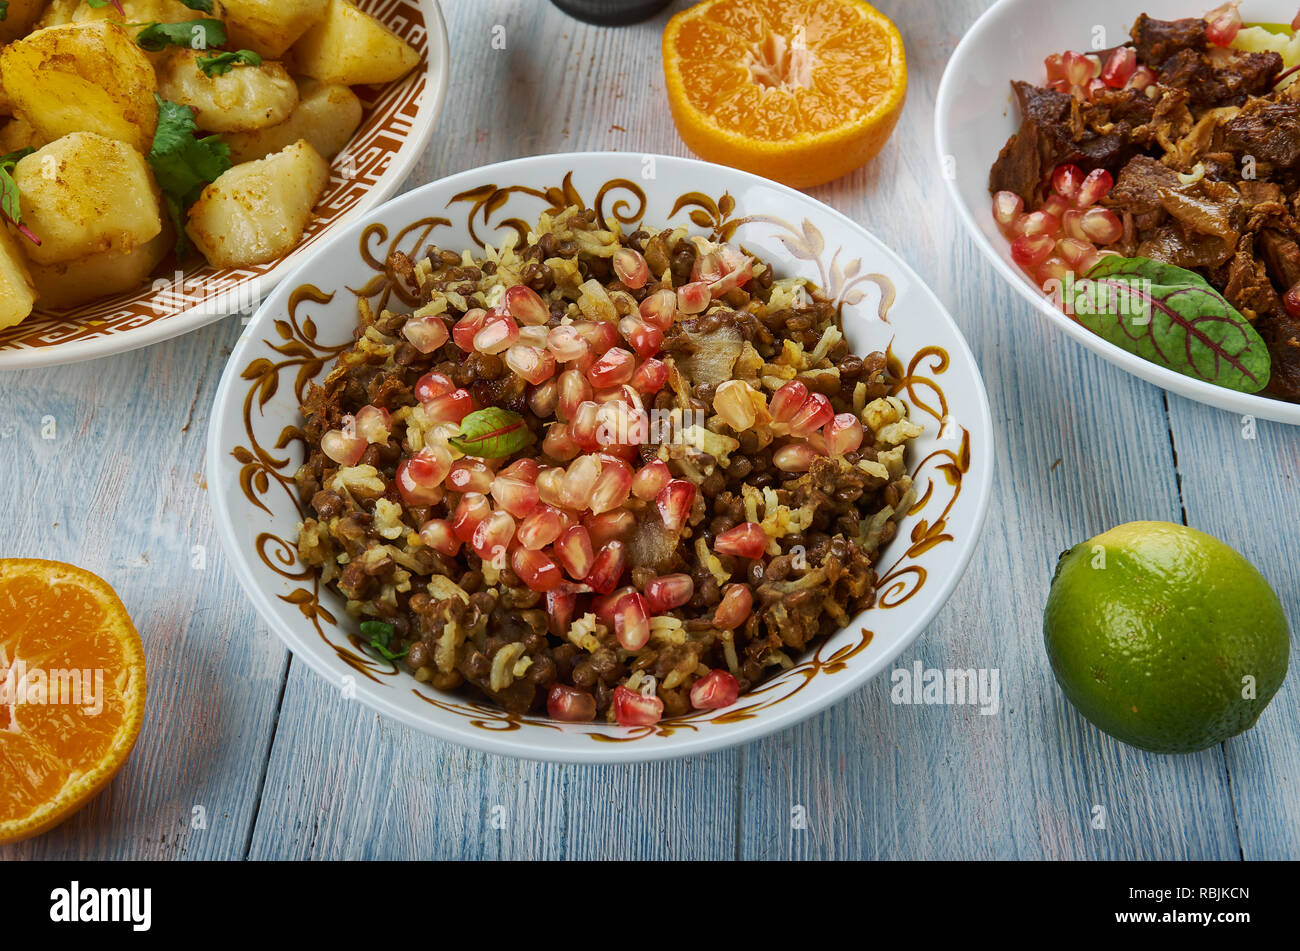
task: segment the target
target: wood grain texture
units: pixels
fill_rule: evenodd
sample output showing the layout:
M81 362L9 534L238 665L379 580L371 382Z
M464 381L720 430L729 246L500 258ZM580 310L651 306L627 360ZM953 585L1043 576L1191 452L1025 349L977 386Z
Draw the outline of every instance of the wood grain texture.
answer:
M77 561L114 582L138 622L150 661L148 714L137 750L109 790L76 819L40 840L0 851L0 857L456 858L1232 858L1300 855L1300 808L1289 794L1300 778L1300 703L1294 676L1253 732L1206 753L1175 758L1147 755L1109 739L1081 719L1056 688L1041 645L1041 613L1056 556L1071 544L1130 518L1182 519L1221 536L1265 569L1296 621L1300 599L1299 431L1260 423L1256 441L1242 440L1237 418L1162 394L1062 338L1003 285L962 233L942 188L932 146L933 98L946 59L986 0L877 0L903 31L910 55L910 99L892 143L872 165L811 193L864 224L905 257L951 309L976 353L990 391L998 454L992 510L980 550L947 607L896 666L997 668L1001 690L999 713L983 716L973 707L893 704L887 675L808 723L738 750L680 762L604 768L520 762L453 747L380 718L290 657L247 605L217 548L199 474L207 414L220 367L240 329L236 318L148 350L77 366L0 377L0 466L33 492L16 519L0 524L0 552ZM639 27L603 29L580 25L540 0L445 0L453 59L447 108L409 187L472 167L529 154L614 149L688 155L673 129L664 97L657 42L669 12ZM59 421L59 439L40 440L40 419L48 413ZM189 567L194 544L207 545L204 570ZM193 806L205 806L207 829L191 828ZM1105 809L1105 829L1091 827L1097 806Z

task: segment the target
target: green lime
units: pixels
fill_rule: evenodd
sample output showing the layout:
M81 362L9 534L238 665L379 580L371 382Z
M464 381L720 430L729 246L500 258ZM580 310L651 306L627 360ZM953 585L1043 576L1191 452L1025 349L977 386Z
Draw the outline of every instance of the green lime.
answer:
M1060 557L1044 614L1044 638L1052 670L1069 701L1094 725L1125 743L1154 752L1179 753L1206 749L1251 727L1282 684L1288 668L1289 630L1282 606L1268 582L1243 556L1216 538L1185 526L1161 522L1132 522L1077 545Z

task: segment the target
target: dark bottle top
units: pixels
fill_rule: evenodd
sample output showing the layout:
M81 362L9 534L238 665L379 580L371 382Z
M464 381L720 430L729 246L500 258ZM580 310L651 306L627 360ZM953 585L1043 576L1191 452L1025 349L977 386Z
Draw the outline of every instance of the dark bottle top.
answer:
M592 24L616 26L636 23L650 18L666 7L672 0L552 0L553 4L575 18Z

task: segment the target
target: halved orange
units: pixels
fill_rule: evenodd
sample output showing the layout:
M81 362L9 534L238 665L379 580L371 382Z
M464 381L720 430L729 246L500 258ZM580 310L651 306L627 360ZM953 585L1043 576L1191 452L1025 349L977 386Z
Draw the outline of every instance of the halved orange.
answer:
M140 638L117 594L106 582L88 571L64 563L32 559L0 559L0 843L13 842L44 832L63 821L96 795L118 771L134 744L142 722L145 702L145 658Z
M863 0L706 0L675 15L664 30L662 48L669 103L680 135L689 147L704 159L750 171L795 187L808 187L836 179L869 161L884 147L901 114L907 87L905 50L900 34L890 20Z

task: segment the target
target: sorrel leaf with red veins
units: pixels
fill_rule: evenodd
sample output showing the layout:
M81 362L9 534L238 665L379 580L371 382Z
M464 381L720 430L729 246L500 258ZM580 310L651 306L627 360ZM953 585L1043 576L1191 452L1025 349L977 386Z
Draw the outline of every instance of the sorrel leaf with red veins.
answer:
M521 415L499 407L487 407L468 414L462 421L460 435L448 440L449 444L467 455L490 459L506 457L534 441L534 436Z
M1266 344L1244 316L1198 273L1142 257L1106 256L1076 286L1072 304L1074 319L1106 340L1150 362L1217 385L1244 392L1258 392L1268 384L1272 364Z

